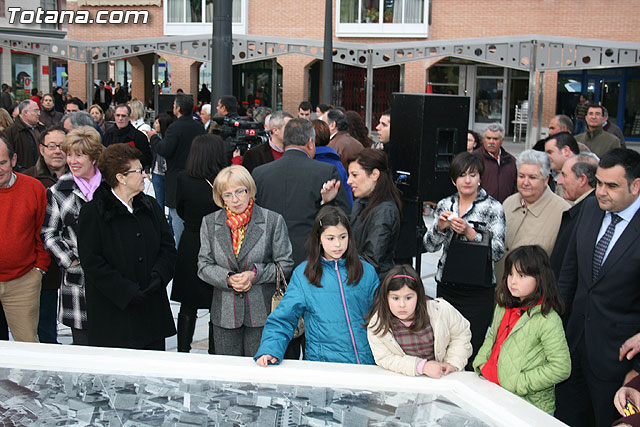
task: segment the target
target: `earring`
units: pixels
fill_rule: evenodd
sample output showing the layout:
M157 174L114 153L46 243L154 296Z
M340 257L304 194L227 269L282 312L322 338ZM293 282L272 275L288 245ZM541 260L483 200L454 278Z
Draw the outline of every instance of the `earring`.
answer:
M125 185L126 187L127 184L125 180L123 183L123 185Z

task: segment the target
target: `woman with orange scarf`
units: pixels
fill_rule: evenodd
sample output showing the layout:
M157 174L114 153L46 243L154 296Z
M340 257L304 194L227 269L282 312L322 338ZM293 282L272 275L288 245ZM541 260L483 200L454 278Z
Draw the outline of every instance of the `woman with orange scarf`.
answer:
M275 290L276 276L276 263L279 263L288 278L293 267L292 251L285 222L281 215L254 204L256 185L248 171L242 166L235 165L223 169L216 177L213 184L213 198L215 203L223 209L203 217L200 233L201 246L198 258L198 277L213 286L213 299L211 305L211 317L216 354L243 356L253 356L259 347L263 327L271 308L271 300Z

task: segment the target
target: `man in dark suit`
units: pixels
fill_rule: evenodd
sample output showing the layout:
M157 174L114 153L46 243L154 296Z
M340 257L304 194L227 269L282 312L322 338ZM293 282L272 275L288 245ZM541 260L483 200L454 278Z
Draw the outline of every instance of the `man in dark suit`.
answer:
M332 185L338 185L338 194L334 203L348 214L350 210L348 199L344 188L340 187L340 177L336 167L328 163L312 161L315 154L315 134L313 126L309 120L297 118L289 121L285 126L283 143L285 151L281 159L257 167L252 173L257 186L256 204L281 214L285 219L293 249L293 257L295 265L305 260L307 255L305 244L320 206L327 202L327 198L322 196L321 191Z
M104 81L100 81L99 86L95 91L93 103L99 105L105 113L107 111L112 101L112 96L111 89L106 87Z
M592 153L584 153L569 158L565 160L561 170L557 176L557 182L564 190L563 195L564 199L575 204L568 210L563 212L561 225L556 240L550 259L556 277L559 277L567 247L572 236L582 207L587 199L595 197L594 189L596 185L596 180L595 176L599 158Z
M184 222L178 215L176 209L176 193L178 173L184 169L193 139L197 136L205 133L203 125L193 119L192 115L194 104L193 98L189 95L176 95L173 106L173 111L177 118L167 129L165 137L159 141L156 137L152 139L152 150L166 159L167 165L167 170L165 174L166 190L166 204L169 208L171 222L177 247L184 227ZM150 139L156 131L151 131L148 135Z
M602 157L596 173L596 198L585 201L566 253L558 287L568 310L566 332L572 360L572 376L556 388L556 418L572 426L608 426L618 417L612 397L628 375L633 375L640 367L640 357L619 361L619 350L624 341L640 330L640 241L637 237L640 230L640 199L640 154L630 149L613 149Z

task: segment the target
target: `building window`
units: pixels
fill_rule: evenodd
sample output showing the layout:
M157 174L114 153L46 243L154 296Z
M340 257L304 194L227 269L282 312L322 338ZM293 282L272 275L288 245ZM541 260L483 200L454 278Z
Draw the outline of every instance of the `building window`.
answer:
M214 4L214 0L167 0L165 3L165 35L178 35L207 34L212 32L213 10ZM233 0L232 5L232 32L236 34L247 34L247 6L248 0Z
M338 15L337 19L336 32L337 36L362 37L428 37L428 0L337 0Z

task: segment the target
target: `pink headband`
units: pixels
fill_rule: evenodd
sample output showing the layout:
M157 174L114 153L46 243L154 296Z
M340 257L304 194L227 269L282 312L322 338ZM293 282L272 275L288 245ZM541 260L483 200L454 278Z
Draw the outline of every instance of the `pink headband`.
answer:
M405 278L410 279L414 281L415 281L415 278L412 277L408 275L396 275L392 277L392 279L399 278Z

